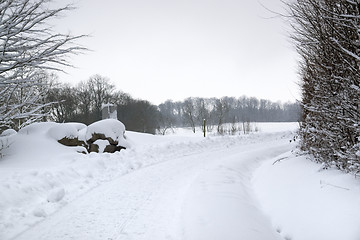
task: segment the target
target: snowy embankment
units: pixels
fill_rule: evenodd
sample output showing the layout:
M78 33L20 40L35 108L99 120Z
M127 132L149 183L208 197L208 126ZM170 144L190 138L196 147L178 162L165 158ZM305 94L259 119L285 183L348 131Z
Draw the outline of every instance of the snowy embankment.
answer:
M244 135L202 138L200 134L195 137L184 131L181 135L156 136L131 132L126 133L128 148L112 154L106 153L92 153L85 155L78 153L75 148L70 148L60 145L46 134L33 138L29 135L22 136L18 139L17 152L11 156L7 156L0 161L0 239L11 239L17 236L23 239L40 239L37 234L39 230L43 231L43 239L68 239L72 237L79 239L86 234L92 239L104 239L104 235L114 234L121 239L192 239L215 239L221 236L236 240L239 233L247 239L263 239L260 234L248 230L255 226L272 235L271 224L266 225L261 209L267 214L273 224L274 239L297 239L301 240L314 239L334 239L355 240L359 239L359 223L360 182L353 177L336 171L319 171L320 166L290 152L274 159L270 158L290 149L295 149L295 144L288 145L294 134L282 132L296 129L297 123L283 124L258 124L260 131L254 134ZM72 219L71 212L78 212L78 218ZM58 226L59 221L65 222L63 227ZM169 229L162 229L169 224ZM178 225L184 225L180 230ZM55 232L60 235L55 238ZM261 165L254 174L254 170ZM121 204L117 208L114 204Z
M322 239L331 240L360 240L360 178L353 175L343 173L337 170L332 169L324 170L321 165L310 161L309 156L297 156L292 152L288 152L264 163L261 167L257 169L254 175L253 182L255 192L262 206L263 210L270 218L274 227L285 239L304 240Z

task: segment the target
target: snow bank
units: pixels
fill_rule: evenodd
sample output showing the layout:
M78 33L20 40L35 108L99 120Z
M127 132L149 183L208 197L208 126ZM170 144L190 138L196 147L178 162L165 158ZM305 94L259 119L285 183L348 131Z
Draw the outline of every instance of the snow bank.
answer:
M345 174L337 170L322 170L322 166L311 161L305 156L295 156L293 153L289 152L262 165L255 173L253 180L254 189L265 212L272 220L273 224L276 229L285 239L304 240L324 239L329 240L356 240L360 239L360 179L354 177L353 175Z

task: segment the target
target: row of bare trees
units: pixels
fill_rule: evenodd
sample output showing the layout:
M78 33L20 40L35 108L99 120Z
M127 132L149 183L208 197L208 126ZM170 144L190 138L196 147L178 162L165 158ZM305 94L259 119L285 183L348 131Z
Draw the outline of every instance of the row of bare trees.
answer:
M360 172L360 145L359 141L360 135L360 39L359 35L360 27L360 0L338 0L334 1L322 0L298 0L288 5L290 17L294 31L292 36L301 57L300 68L302 95L302 103L304 115L300 132L302 149L309 152L326 167L334 166L345 171Z
M175 126L184 126L191 127L194 133L198 127L204 132L204 120L205 120L210 131L215 126L218 133L223 133L223 125L226 123L264 122L271 122L300 121L300 105L296 103L275 103L268 100L253 98L255 97L246 97L244 96L239 98L230 97L216 98L188 98L180 102L174 102L169 100L163 103L158 106L160 115L159 122L159 127L163 133Z
M115 92L115 86L106 78L98 75L94 75L87 80L81 82L75 86L71 86L67 84L54 83L49 86L47 97L47 102L55 102L50 106L51 110L51 116L55 121L60 122L79 121L88 124L101 119L101 108L103 103L113 102L120 103L122 94L119 92Z
M74 86L58 83L48 84L49 88L47 91L46 101L54 104L48 105L49 117L56 122L81 122L86 124L90 124L94 122L102 119L102 105L109 103L116 105L117 109L118 119L122 121L126 126L128 130L151 133L155 133L157 116L158 112L157 107L147 101L143 100L133 99L130 95L116 89L114 84L112 84L108 78L98 75L93 75L87 80L81 82Z
M207 131L211 131L215 125L217 133L224 133L223 126L224 123L278 121L298 121L300 117L300 109L298 104L294 103L285 103L287 104L276 103L266 100L259 100L255 98L242 97L238 98L229 97L217 98L188 98L183 101L174 102L169 100L157 106L145 100L133 99L130 95L115 89L115 87L108 78L98 75L94 75L86 81L81 82L77 85L73 87L65 84L50 84L50 89L47 90L46 102L54 103L48 106L52 119L58 122L69 122L74 121L88 124L101 119L101 105L104 103L110 103L117 106L117 118L125 124L128 130L151 133L160 132L164 134L170 129L177 127L191 127L194 133L198 127L204 132L203 121L207 121Z

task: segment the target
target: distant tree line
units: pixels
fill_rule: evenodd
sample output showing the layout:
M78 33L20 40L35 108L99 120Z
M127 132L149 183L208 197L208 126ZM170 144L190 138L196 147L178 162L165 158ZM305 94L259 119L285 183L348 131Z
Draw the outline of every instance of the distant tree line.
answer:
M183 101L175 102L169 100L163 103L158 106L159 114L159 127L164 131L170 128L179 126L184 127L191 127L194 133L198 127L203 131L202 127L205 119L207 127L216 127L217 132L222 133L222 126L226 123L251 122L293 122L299 121L301 109L298 103L277 103L262 99L258 99L253 97L247 97L243 96L238 98L233 97L211 98L188 98Z
M336 167L345 171L360 172L360 68L360 0L338 0L334 1L318 0L298 0L288 4L290 17L294 31L292 37L301 59L300 68L302 95L302 106L304 115L300 131L302 149L312 154L318 162L323 163L324 167Z
M37 118L31 117L31 122L25 117L13 121L10 127L16 129L35 121L43 121L50 120L58 122L80 122L89 124L102 119L102 104L110 103L117 106L117 118L123 122L128 130L155 134L156 132L164 134L170 129L177 127L191 127L194 132L198 129L204 131L203 124L205 118L209 130L215 126L217 131L221 134L223 124L241 122L261 122L298 121L300 117L300 109L297 103L276 103L266 100L243 96L239 98L230 97L216 98L188 98L183 101L174 102L169 100L157 106L145 100L135 99L128 94L116 89L108 78L98 75L91 76L88 80L80 82L75 86L58 82L56 76L43 73L38 80L38 84L22 89L26 96L35 96L31 103L39 106Z
M47 102L57 102L50 106L51 117L58 122L70 122L74 121L88 124L101 119L101 104L106 103L116 104L117 108L118 119L124 123L128 130L150 133L154 133L157 131L164 133L169 129L176 127L191 127L195 133L197 127L203 126L204 118L207 122L207 125L217 126L219 132L223 123L247 122L299 121L300 116L300 108L298 104L294 103L276 103L266 100L261 99L244 97L236 98L231 97L215 98L188 98L183 101L174 102L169 100L157 106L147 101L132 98L129 94L116 90L114 85L106 78L99 75L94 75L87 80L79 83L78 85L73 87L65 84L52 84L51 88L47 91Z

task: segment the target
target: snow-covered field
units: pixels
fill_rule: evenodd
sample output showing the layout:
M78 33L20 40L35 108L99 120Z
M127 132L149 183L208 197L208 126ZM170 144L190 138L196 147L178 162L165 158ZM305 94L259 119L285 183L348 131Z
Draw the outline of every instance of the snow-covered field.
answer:
M153 239L207 239L246 239L250 240L291 239L297 240L324 239L360 240L360 182L358 178L332 170L322 171L321 166L310 161L304 156L296 156L296 142L291 142L298 123L257 123L257 131L247 135L201 137L201 133L192 134L190 130L180 128L173 135L157 136L126 131L127 149L113 154L103 153L79 154L76 149L60 145L43 130L32 134L15 134L8 155L0 160L0 240L17 239Z

